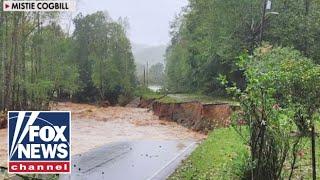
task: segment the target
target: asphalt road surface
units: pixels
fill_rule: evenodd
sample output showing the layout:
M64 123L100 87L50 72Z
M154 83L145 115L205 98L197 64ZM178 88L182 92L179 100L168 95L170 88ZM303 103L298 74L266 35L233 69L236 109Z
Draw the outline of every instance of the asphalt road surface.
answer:
M157 180L166 179L179 165L194 149L198 145L193 141L135 141L131 142L112 143L92 150L83 154L79 154L72 157L72 171L71 175L60 175L60 180L136 180Z

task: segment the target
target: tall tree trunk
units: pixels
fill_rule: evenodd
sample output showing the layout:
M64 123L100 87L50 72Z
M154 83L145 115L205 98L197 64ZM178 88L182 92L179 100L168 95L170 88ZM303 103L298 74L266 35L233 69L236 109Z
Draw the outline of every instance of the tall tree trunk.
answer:
M37 36L36 53L36 75L37 81L36 81L38 84L38 81L41 76L41 37L41 25L40 16L40 12L38 12L37 15ZM36 109L42 109L42 103L43 100L36 96L35 97L36 100L35 105Z
M309 18L310 4L310 0L305 0L305 23L304 21L305 26L304 30L307 31L303 33L307 36L305 37L304 37L304 44L303 51L306 56L309 57L309 45L308 40L306 37L310 37L309 36L309 29L308 24Z
M262 6L263 10L262 8L262 13L261 17L262 16L261 20L260 33L260 46L263 40L264 31L265 21L266 12L267 0L262 0L262 4L263 2Z
M38 13L37 16L37 26L38 30L37 35L38 36L37 39L38 40L37 45L37 70L38 72L36 73L40 73L41 71L41 52L42 54L41 49L41 40L42 42L41 37L42 39L41 34L41 28L40 13Z
M0 77L1 83L1 101L0 110L3 110L5 105L4 92L5 94L5 86L4 88L5 83L4 80L5 82L4 76L5 78L5 60L6 44L6 40L5 28L6 24L5 24L6 19L6 15L3 11L1 12L0 13L0 24L1 42L3 43L0 43L1 53L0 57L1 62L0 66L1 64L0 72L1 70L1 79ZM1 4L4 3L2 2L4 1L0 0Z
M17 32L17 28L13 28L12 34L11 32L10 35L10 41L11 39L10 45L11 43L10 50L9 60L7 63L5 77L5 100L6 108L12 110L13 108L13 82L12 82L14 78L13 73L13 65L15 61L14 52L15 54L15 46L14 42L16 41ZM17 27L17 15L15 14L13 14L13 27ZM8 30L8 24L6 24L6 37L8 37ZM7 38L7 39L6 45L7 44L8 46L9 38ZM6 50L6 52L9 52L8 47L7 45ZM7 53L6 58L8 58L8 54ZM7 22L5 23L8 23L8 19Z
M26 83L27 79L26 72L26 43L27 39L26 32L26 26L23 26L22 31L22 39L21 56L21 71L23 80L22 89L22 97L21 102L23 110L29 109L27 107L27 98ZM23 15L22 24L26 24L26 17L24 13Z
M14 23L12 37L12 45L13 43L12 52L13 52L12 57L12 69L13 67L12 73L13 71L12 78L12 97L11 104L12 102L11 108L12 110L16 110L18 107L19 109L17 100L19 95L19 92L17 87L18 83L17 79L18 75L18 70L19 62L18 64L19 52L18 40L19 38L19 28L20 14L16 14L14 17Z

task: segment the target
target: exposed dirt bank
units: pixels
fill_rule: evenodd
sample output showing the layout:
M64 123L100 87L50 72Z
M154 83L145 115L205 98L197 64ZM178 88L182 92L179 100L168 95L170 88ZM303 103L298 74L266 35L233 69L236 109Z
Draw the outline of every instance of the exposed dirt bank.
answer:
M152 109L155 115L161 119L170 120L177 123L181 124L186 127L196 131L200 131L206 133L216 128L227 127L229 126L231 122L230 119L232 112L238 109L238 106L230 105L226 103L222 103L206 104L196 101L192 102L188 102L170 103L153 100L145 100L141 98L140 102L139 107L146 107Z
M72 155L83 153L111 142L115 142L133 140L186 140L190 139L195 140L200 140L206 138L206 136L192 131L179 125L174 122L164 121L160 119L147 109L116 107L103 108L85 104L63 103L59 103L51 109L53 110L67 110L72 112ZM7 130L3 128L0 132L0 140L1 144L0 149L0 165L5 166L7 157L6 153L7 149Z

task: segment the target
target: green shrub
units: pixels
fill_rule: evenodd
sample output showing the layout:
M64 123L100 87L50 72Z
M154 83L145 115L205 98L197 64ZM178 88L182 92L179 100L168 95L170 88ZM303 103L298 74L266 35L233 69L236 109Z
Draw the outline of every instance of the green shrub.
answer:
M250 134L249 145L251 149L251 175L255 179L282 179L284 170L285 163L289 161L289 167L295 167L297 157L294 155L293 160L288 160L289 155L294 154L299 150L302 136L311 135L310 131L314 126L314 120L318 118L318 113L320 106L320 67L314 64L311 60L304 57L297 51L290 48L273 48L269 45L256 49L254 56L242 55L237 65L245 72L247 83L247 87L243 92L234 87L228 89L228 91L234 93L239 99L241 104L242 110L235 119L234 124L238 125L240 120L248 125ZM220 80L226 84L225 78L220 77ZM295 169L296 168L292 168L292 173Z

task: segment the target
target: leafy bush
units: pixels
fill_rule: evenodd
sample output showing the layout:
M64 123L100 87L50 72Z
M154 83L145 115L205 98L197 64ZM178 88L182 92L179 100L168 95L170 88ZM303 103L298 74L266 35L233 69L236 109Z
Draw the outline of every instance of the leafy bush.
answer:
M240 100L242 111L237 117L234 122L235 126L244 121L248 126L250 134L249 145L251 149L251 158L252 172L251 176L255 179L280 179L283 175L284 168L285 164L288 160L289 155L294 154L290 164L291 168L290 179L294 170L297 157L295 153L299 151L302 136L314 134L314 120L318 118L318 113L320 106L320 67L314 64L311 60L304 57L297 51L289 48L276 48L266 45L256 50L253 56L244 55L240 57L238 65L245 73L247 84L246 90L242 92L238 89L234 87L228 89L228 91L234 93ZM226 84L225 80L222 81ZM224 78L220 77L220 80Z

